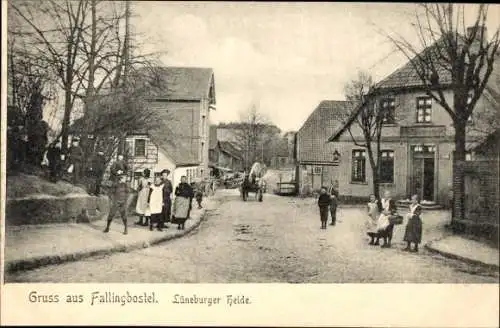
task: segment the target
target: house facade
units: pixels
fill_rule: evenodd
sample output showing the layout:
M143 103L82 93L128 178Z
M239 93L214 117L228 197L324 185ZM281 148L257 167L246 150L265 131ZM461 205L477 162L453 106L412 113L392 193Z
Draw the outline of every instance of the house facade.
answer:
M298 184L299 192L305 194L319 190L320 187L329 184L332 178L339 178L339 152L338 145L326 142L331 135L331 132L341 127L342 117L351 107L350 103L345 101L324 100L316 107L296 134L295 138L296 174Z
M158 175L164 168L171 171L171 179L174 187L178 185L181 176L187 176L188 182L209 177L209 137L210 113L216 106L214 77L213 70L209 68L183 67L165 67L160 70L165 77L167 84L164 94L158 94L150 100L150 107L155 113L158 120L158 126L143 134L132 134L127 137L127 143L129 151L128 161L133 173L132 185L136 184L137 178L146 167Z
M449 205L449 194L452 187L452 169L454 146L454 128L449 114L426 93L411 63L407 63L376 85L377 93L374 99L377 105L386 111L381 137L380 190L390 190L395 198L407 199L414 194L419 195L421 200L446 206ZM334 173L333 178L339 180L340 194L347 197L366 198L373 192L372 174L366 149L355 145L352 138L363 143L362 131L353 119L334 132L329 141L340 153L339 167ZM471 147L484 137L484 133L479 132L478 126L484 123L477 119L481 113L493 110L490 104L482 96L476 105L474 112L470 118L467 133L467 148ZM452 79L444 73L442 79L444 87L443 93L448 103L453 103L453 92L446 88L446 82ZM467 159L471 159L472 154L468 154Z

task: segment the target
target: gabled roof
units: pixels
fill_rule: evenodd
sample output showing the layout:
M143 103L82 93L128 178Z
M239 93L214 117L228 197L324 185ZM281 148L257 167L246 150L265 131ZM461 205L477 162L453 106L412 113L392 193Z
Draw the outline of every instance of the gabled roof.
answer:
M214 74L212 68L190 67L158 67L157 69L160 76L165 79L166 85L166 90L157 93L155 99L164 99L173 101L178 100L192 101L199 100L210 97L213 104L215 104L215 91L213 87L214 85Z
M332 131L335 131L342 126L342 119L348 112L352 111L352 107L351 103L346 101L324 100L318 105L302 126L297 133L298 137L298 152L297 156L299 161L320 162L333 162L332 157L328 150L327 140L331 135Z
M222 151L227 153L234 157L241 159L242 158L240 152L236 146L232 143L228 141L219 141L219 143L221 150Z
M161 128L150 129L149 134L151 139L158 147L166 152L172 159L176 165L196 165L200 163L199 159L195 155L195 151L193 151L193 144L190 136L184 136L177 131L175 131L174 124L168 124L172 119L167 111L163 110L158 110L156 118L161 121L166 122L166 124L162 124Z
M393 89L417 87L422 87L423 83L416 70L413 63L417 59L417 55L402 66L382 80L375 85L375 89ZM437 64L435 65L438 72L439 78L439 83L442 85L447 85L451 84L452 77L449 69L446 69L444 65ZM427 52L432 52L437 50L443 40L439 40L422 51L419 55L422 56Z

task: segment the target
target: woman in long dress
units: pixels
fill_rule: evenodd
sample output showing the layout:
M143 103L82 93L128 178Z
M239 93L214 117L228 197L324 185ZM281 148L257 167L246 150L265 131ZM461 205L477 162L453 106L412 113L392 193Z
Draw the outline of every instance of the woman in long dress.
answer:
M408 222L406 226L404 237L403 241L407 242L407 246L403 251L409 251L418 252L418 246L421 242L422 236L422 221L420 216L422 209L418 199L418 195L412 195L412 203L410 206L410 212L408 215ZM414 243L414 247L415 248L411 249L411 243Z
M369 245L376 245L375 240L377 236L377 226L378 220L380 213L380 201L372 194L370 196L370 200L368 204L368 214L366 222L367 235L370 237ZM378 244L378 237L377 242Z
M135 222L135 225L148 226L151 214L149 209L148 202L148 198L152 182L150 178L150 169L144 169L143 173L138 182L138 191L139 189L138 196L136 206L136 212L139 217L139 221Z
M174 209L174 213L172 219L172 223L178 224L178 229L183 230L185 226L185 222L189 217L191 209L192 204L192 200L194 196L193 188L188 184L186 180L186 176L182 176L180 184L177 187L175 191Z

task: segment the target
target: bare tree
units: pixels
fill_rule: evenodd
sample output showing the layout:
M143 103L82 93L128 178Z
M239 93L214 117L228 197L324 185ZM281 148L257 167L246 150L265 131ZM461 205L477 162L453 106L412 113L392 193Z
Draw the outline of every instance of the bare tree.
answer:
M380 164L381 151L380 143L384 120L389 113L385 112L377 103L375 99L374 83L372 77L366 72L359 71L356 78L350 81L344 87L344 92L346 100L351 105L347 109L346 113L341 113L342 120L345 125L353 142L356 146L365 148L366 149L372 173L373 187L373 193L378 198L380 193L379 187L380 177ZM360 129L362 136L362 140L353 134L353 129Z
M243 150L244 167L249 168L254 162L259 161L263 163L270 162L269 152L270 148L270 142L275 136L279 135L280 131L276 126L272 124L268 118L264 114L260 112L256 104L252 103L248 109L240 113L240 122L229 124L235 130L236 143Z
M486 87L493 70L495 61L498 57L498 49L500 44L499 29L493 32L492 38L488 41L486 37L486 24L488 16L488 6L480 3L473 24L467 28L465 21L465 6L451 4L419 4L421 11L416 13L416 22L414 26L419 38L419 44L414 44L398 34L394 36L386 34L392 42L409 60L422 83L427 94L446 110L453 122L455 133L455 150L453 158L453 174L454 216L452 224L459 220L464 219L464 167L466 151L466 131L468 118L472 115L478 101ZM451 89L453 96L451 100L446 97L445 93L446 89ZM423 47L423 51L418 50Z
M64 112L62 124L62 142L63 150L67 148L68 130L72 111L75 100L75 89L79 89L78 77L85 68L79 59L79 46L82 38L83 32L89 28L87 19L89 0L72 1L68 0L63 1L49 0L41 2L25 1L9 1L9 8L23 23L23 36L27 38L30 46L29 54L32 58L44 63L47 68L57 77L58 81L64 92Z

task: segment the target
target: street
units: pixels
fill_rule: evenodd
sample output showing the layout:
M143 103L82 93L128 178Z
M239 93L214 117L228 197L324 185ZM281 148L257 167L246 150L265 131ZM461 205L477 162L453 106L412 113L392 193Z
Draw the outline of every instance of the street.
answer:
M6 282L58 282L71 283L82 282L134 283L364 283L498 283L498 273L428 253L422 245L419 254L403 253L401 242L405 226L396 226L392 249L369 246L364 234L365 207L359 206L341 206L338 211L338 222L335 227L329 226L327 230L320 230L320 223L316 201L311 198L306 199L282 197L266 194L262 203L256 201L252 193L247 203L241 200L236 190L218 190L215 198L221 203L218 208L208 210L207 216L198 229L186 236L159 245L128 253L119 253L7 275ZM431 238L433 229L442 222L423 213L424 229L423 244Z

